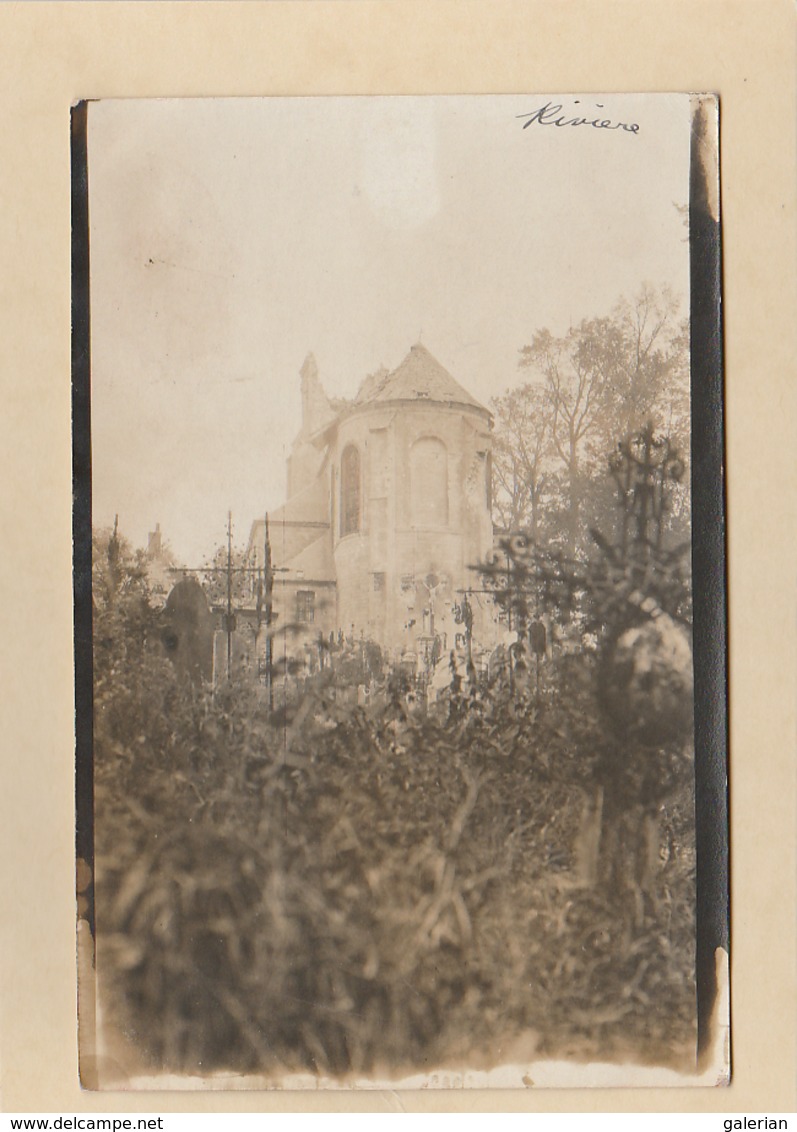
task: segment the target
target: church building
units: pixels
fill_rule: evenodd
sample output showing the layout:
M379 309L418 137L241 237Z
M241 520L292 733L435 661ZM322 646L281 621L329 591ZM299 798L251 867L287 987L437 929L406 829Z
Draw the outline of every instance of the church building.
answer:
M307 357L301 369L302 423L287 460L287 501L268 517L268 536L264 518L253 523L249 546L250 562L262 569L268 541L274 571L273 606L277 618L275 629L294 625L305 639L334 636L375 641L393 658L451 649L462 642L463 625L456 609L466 593L473 613L473 641L488 647L495 643L495 610L491 600L477 592L482 585L475 567L488 558L494 541L491 514L491 416L420 343L415 345L394 371L383 370L366 378L352 401L330 399L324 391L313 355Z

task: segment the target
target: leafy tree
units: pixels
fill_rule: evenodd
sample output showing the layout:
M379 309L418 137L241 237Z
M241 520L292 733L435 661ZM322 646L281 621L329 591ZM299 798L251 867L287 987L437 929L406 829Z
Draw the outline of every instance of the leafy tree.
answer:
M147 559L143 551L134 551L129 542L119 533L116 521L112 529L102 528L94 532L92 540L92 601L95 681L100 685L121 667L141 660L155 623L155 613L151 606Z

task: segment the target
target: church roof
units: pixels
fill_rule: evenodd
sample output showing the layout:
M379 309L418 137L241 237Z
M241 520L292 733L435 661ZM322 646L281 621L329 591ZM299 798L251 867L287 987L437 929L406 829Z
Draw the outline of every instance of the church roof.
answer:
M274 566L285 568L290 572L286 575L277 575L277 582L283 579L287 581L300 584L302 580L321 582L326 581L335 583L336 575L335 566L331 546L331 541L328 533L324 533L293 556L282 560L278 551L274 556Z
M488 411L468 393L422 344L417 343L393 372L382 371L365 379L355 399L355 405L402 400L427 400L440 403L465 405L486 412Z
M269 515L269 528L272 565L278 572L274 583L285 581L296 583L305 580L335 582L335 570L328 524L319 522L305 526L295 519L292 525L287 527L280 522L280 517L285 513L283 508ZM264 519L253 522L249 545L250 559L258 569L263 567ZM281 574L282 569L289 572L285 575Z
M328 483L319 475L278 509L269 512L269 532L273 563L278 566L293 564L293 560L324 533L328 535L330 519L329 514ZM262 565L264 550L264 519L260 518L253 521L249 541L249 553L254 554L256 566Z

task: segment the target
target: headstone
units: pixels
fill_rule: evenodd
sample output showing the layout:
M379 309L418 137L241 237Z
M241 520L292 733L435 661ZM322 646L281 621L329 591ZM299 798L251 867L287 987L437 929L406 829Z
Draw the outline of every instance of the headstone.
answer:
M192 578L186 578L176 583L168 596L164 610L161 638L165 652L178 671L187 675L193 682L211 681L213 673L213 642L215 619L209 608L206 597L198 581Z

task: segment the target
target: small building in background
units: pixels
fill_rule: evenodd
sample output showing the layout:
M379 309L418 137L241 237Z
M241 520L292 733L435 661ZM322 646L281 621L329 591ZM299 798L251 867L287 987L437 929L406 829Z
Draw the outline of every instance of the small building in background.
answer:
M156 523L155 530L148 533L148 540L145 560L147 577L151 598L155 604L164 605L177 577L176 565L173 554L163 540L160 524Z

